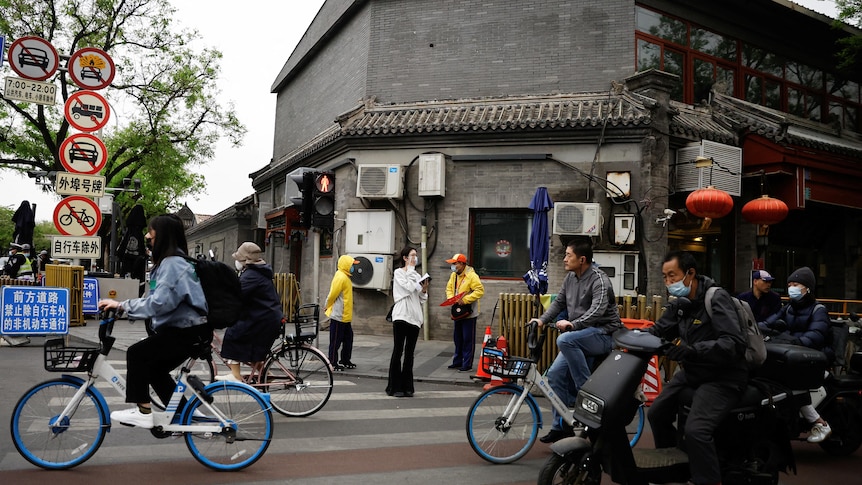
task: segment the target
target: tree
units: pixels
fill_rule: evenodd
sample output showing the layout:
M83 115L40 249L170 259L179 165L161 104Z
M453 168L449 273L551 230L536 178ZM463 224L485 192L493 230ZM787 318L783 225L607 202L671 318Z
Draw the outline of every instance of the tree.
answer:
M841 62L839 67L844 68L855 68L859 69L860 58L862 58L862 36L856 35L843 38L839 42L843 49L839 54ZM835 2L839 12L838 17L839 20L858 28L862 28L862 0L836 0ZM837 23L836 28L841 28L840 23Z
M96 47L108 53L116 64L116 75L111 85L101 92L112 106L111 120L100 136L107 146L109 159L101 173L107 180L107 187L121 188L123 178L139 178L142 182L140 202L149 215L179 208L181 199L200 193L204 187L204 179L190 169L212 158L215 143L223 134L235 145L240 144L245 128L237 119L232 105L223 108L218 98L217 77L221 53L211 49L194 50L192 43L201 36L195 31L175 30L172 20L175 9L165 0L0 0L0 31L10 42L27 34L48 40L65 59L82 47ZM62 68L49 81L58 86L57 106L47 106L4 100L0 103L0 168L19 171L63 171L58 156L60 145L70 133L70 127L62 113L63 103L77 88ZM118 192L116 200L127 211L135 202L129 192Z

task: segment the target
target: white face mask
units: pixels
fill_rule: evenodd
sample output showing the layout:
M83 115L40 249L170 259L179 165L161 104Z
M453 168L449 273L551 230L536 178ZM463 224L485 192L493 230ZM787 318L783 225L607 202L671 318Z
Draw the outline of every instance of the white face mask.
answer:
M452 264L450 267L451 271L453 272L457 272L457 269L456 265Z
M237 270L238 271L242 271L245 267L245 265L241 262L237 260L235 260L235 266Z

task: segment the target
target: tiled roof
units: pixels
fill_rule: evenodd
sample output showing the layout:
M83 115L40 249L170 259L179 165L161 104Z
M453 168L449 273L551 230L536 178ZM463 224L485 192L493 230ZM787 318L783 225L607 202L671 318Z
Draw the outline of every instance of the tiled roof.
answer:
M520 133L534 131L560 131L599 127L607 120L607 127L632 128L648 126L652 120L651 113L646 104L654 101L622 90L619 94L591 93L450 100L383 105L370 100L339 117L336 123L320 133L313 139L284 156L274 164L255 174L255 178L263 176L285 165L290 166L344 136L361 137L390 136L418 134ZM671 122L672 134L694 140L703 138L727 144L736 144L735 134L712 118L708 109L687 107L679 105Z
M629 95L609 96L605 93L594 94L586 93L573 95L490 98L388 105L376 105L364 108L343 122L342 134L355 136L368 135L390 135L419 133L516 131L535 130L557 130L601 126L607 117L608 126L642 126L650 123L650 114L639 100Z
M739 133L743 131L760 135L778 144L800 146L855 157L862 157L862 137L855 133L840 131L827 125L791 115L786 113L721 94L715 94L711 103L716 117L721 117L727 120L732 128Z

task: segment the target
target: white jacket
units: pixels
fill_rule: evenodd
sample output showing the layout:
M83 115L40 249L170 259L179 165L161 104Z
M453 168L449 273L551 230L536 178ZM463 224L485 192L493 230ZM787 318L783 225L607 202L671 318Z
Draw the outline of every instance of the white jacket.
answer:
M421 284L419 282L421 275L412 268L405 267L394 270L393 278L393 298L395 303L392 313L392 321L401 320L421 328L423 321L422 305L426 302L428 297L427 293L423 293Z

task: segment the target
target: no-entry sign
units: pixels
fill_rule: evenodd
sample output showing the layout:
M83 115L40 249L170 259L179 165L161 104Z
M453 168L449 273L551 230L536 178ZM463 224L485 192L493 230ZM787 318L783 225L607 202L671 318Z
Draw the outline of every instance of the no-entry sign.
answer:
M75 83L82 88L86 89L99 90L109 86L114 77L115 73L115 66L113 61L107 53L100 49L88 47L79 50L72 54L67 65L69 75Z
M102 221L102 216L98 206L93 200L82 196L70 196L61 200L54 210L53 219L55 226L60 233L65 236L94 236L98 231Z
M72 127L84 132L90 132L99 130L107 124L110 116L110 108L106 99L102 96L94 91L85 90L79 91L69 96L64 107L64 114L66 119Z
M106 165L107 159L107 149L103 142L97 137L93 135L84 133L70 135L61 145L59 152L60 162L67 171L82 174L96 174Z

